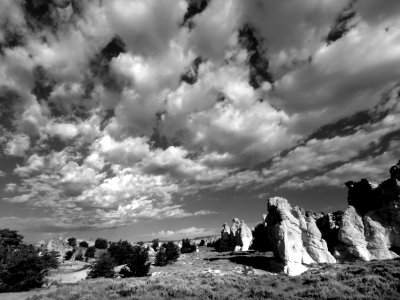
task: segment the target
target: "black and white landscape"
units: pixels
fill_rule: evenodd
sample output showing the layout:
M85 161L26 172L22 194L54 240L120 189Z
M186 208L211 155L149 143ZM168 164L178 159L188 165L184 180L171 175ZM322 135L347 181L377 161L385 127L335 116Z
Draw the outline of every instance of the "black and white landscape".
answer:
M400 298L399 271L400 227L400 1L393 0L0 0L0 292L13 292L39 288L40 299L74 299L88 295L88 299L221 298ZM33 293L3 295L25 299ZM25 278L27 265L35 267L30 278Z

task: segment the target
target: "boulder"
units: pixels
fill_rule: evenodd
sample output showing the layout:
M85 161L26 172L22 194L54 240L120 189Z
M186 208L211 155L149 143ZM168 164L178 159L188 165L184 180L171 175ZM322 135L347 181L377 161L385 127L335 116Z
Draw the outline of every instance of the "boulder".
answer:
M268 214L266 219L267 227L267 234L275 257L281 260L285 266L284 271L289 274L297 273L306 269L303 265L309 265L315 263L335 263L336 261L329 251L327 245L320 232L313 217L297 207L296 206L293 210L286 199L279 197L273 197L268 200Z

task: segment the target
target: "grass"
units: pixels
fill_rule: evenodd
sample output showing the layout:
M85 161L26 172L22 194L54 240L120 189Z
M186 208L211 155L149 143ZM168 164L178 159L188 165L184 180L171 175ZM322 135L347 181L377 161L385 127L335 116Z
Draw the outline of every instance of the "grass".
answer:
M325 265L313 268L300 276L290 277L282 274L274 275L268 272L265 264L269 260L264 256L256 253L248 255L232 255L228 253L217 253L202 249L202 252L187 255L174 265L163 267L155 267L151 269L155 275L150 277L122 279L94 279L85 281L81 283L59 287L56 291L44 295L31 297L30 300L59 299L82 299L86 300L103 299L169 299L173 298L184 299L287 299L400 299L400 260L373 262L354 262L345 264ZM264 264L258 267L257 262Z

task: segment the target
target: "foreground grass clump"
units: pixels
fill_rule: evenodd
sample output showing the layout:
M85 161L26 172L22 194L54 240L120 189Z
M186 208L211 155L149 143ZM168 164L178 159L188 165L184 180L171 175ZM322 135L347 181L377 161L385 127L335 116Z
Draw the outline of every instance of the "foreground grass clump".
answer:
M45 295L33 297L32 300L45 299L156 299L164 298L191 299L266 299L381 299L400 299L400 260L395 261L373 262L365 263L361 262L318 267L300 276L294 277L283 275L254 275L236 274L214 275L202 272L189 271L182 273L172 273L168 276L150 277L131 279L95 279L84 282L77 285L61 287L55 292Z

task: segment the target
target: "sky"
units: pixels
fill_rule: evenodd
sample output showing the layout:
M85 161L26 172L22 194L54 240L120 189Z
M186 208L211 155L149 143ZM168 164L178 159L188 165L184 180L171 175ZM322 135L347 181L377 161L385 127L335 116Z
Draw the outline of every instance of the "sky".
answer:
M286 197L290 203L310 210L328 212L346 209L347 192L343 182L365 178L378 182L388 178L388 168L400 159L400 3L396 0L285 0L145 0L0 0L0 227L17 229L30 241L60 236L72 236L89 239L104 237L111 240L126 239L132 241L203 236L219 233L222 224L238 217L250 225L256 224L267 211L267 198L274 196Z

